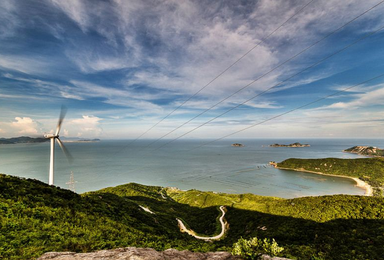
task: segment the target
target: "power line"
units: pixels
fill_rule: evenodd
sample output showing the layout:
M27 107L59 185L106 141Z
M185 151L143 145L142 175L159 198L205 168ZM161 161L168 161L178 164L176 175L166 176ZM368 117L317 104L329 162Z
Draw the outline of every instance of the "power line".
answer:
M245 131L249 129L260 125L293 112L309 106L331 97L338 95L352 89L369 82L380 78L384 76L384 73L383 73L364 81L352 86L343 89L332 93L300 106L282 113L278 115L274 116L260 122L254 124L226 135L211 141L202 144L198 146L188 150L185 151L189 152L198 149L202 147L213 143L234 135L241 132ZM199 179L199 181L206 179L208 179L215 176L221 175L220 172L219 174L215 174L207 176L197 176ZM144 167L146 166L139 168L139 170L146 168ZM384 28L382 26L381 30ZM133 171L135 170L130 170Z
M225 98L221 100L209 108L206 109L197 115L175 128L166 134L157 139L145 147L147 147L155 143L160 140L194 120L207 112L211 110L218 105L222 103L250 86L262 78L266 76L280 67L294 59L302 54L311 48L329 37L348 25L367 13L375 8L384 2L382 1L360 14L340 27L328 34L324 37L307 47L293 56L283 62L280 63L276 66L270 70L249 83L236 91ZM195 129L188 132L187 134L195 130L201 127L201 125ZM178 139L186 135L185 134L177 138ZM164 145L160 146L163 147Z
M187 103L188 102L206 88L217 79L225 73L240 61L251 52L261 44L287 23L291 20L310 4L315 1L313 0L312 0L308 2L302 7L294 14L285 21L269 34L261 40L254 46L246 52L234 62L215 77L195 93L177 107L172 111L155 124L152 126L138 137L131 142L131 143L135 142L162 122ZM152 144L154 143L150 143L148 146ZM154 141L157 142L158 140Z
M266 40L282 27L296 16L309 5L313 2L315 1L313 0L312 0L308 2L295 13L284 22L278 26L278 27L265 37L261 40L254 46L246 52L233 63L225 69L219 74L210 81L194 94L177 107L163 118L155 124L148 129L143 133L135 139L131 141L123 147L118 151L114 154L118 154L131 144L138 140L143 136L154 128L159 124L169 117L175 112L196 96L202 91L231 68L256 48L263 42ZM141 148L140 150L144 149L148 147L170 134L170 133L167 134ZM176 129L171 132L178 130ZM183 125L179 127L179 128L183 126Z
M359 83L350 87L345 88L328 95L295 108L280 114L267 119L252 125L236 131L219 138L216 139L205 143L189 150L190 151L197 149L209 144L213 143L231 136L257 126L285 115L301 109L326 99L347 91L356 87L384 76L384 73ZM384 28L382 26L381 30Z
M254 96L235 106L229 109L217 116L207 121L179 136L158 147L153 150L157 150L181 138L211 122L236 109L240 107L246 103L270 91L270 90L279 86L296 76L314 67L315 67L323 62L336 55L353 46L359 42L375 34L383 29L384 27L382 27L377 30L362 37L352 43L324 58L308 67L307 67L299 72L289 77L275 85Z

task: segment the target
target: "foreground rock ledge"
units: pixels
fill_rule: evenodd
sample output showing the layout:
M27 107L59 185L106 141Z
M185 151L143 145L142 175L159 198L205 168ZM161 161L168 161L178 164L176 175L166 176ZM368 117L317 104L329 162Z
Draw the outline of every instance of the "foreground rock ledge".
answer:
M130 260L241 260L241 258L234 256L227 252L216 252L202 253L186 251L179 251L174 249L170 249L160 252L150 248L142 248L129 247L125 248L121 248L110 250L104 250L88 253L60 252L52 252L46 253L37 260L46 260L50 259L61 260L86 260L101 259L112 260L116 259L123 260L123 259ZM271 258L268 256L264 256L264 260L282 260L286 258Z
M140 248L129 247L125 248L121 248L110 250L104 250L88 253L60 252L54 252L46 253L37 260L44 260L53 259L58 260L71 259L71 260L106 259L111 260L116 259L139 260L166 260L170 259L181 260L206 260L210 259L215 260L238 260L242 258L236 257L227 252L218 252L202 253L198 253L187 251L179 251L174 249L170 249L160 252L150 248Z

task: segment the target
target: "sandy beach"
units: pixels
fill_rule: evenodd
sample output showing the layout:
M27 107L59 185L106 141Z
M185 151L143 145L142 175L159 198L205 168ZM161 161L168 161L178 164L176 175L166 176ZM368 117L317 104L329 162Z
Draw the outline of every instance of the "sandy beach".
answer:
M275 166L275 168L283 170L291 170L301 172L305 172L317 174L322 175L332 176L337 177L353 179L356 183L356 186L360 188L365 189L365 196L372 196L373 194L373 188L367 183L363 181L358 178L349 176L341 175L327 174L322 172L308 171L310 170L300 169L294 169L279 167Z
M371 186L367 183L359 179L354 177L349 177L355 180L357 184L355 185L358 187L362 188L366 190L365 195L366 196L372 196L373 194L373 190L372 186ZM347 177L349 176L344 176Z

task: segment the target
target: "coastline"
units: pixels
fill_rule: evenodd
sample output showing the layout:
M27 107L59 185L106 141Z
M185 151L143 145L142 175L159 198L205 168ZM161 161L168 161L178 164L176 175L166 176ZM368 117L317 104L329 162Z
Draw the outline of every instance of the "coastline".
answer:
M322 172L318 172L306 170L301 168L299 169L293 169L289 168L279 167L277 165L273 167L277 168L275 169L288 170L302 172L312 173L322 175L331 176L335 177L348 178L353 180L357 183L356 184L355 186L366 190L364 196L373 196L373 190L372 186L367 183L363 181L358 178L344 175L327 174Z
M90 141L86 140L66 140L61 142L66 143L96 143L101 141L97 141L89 140Z

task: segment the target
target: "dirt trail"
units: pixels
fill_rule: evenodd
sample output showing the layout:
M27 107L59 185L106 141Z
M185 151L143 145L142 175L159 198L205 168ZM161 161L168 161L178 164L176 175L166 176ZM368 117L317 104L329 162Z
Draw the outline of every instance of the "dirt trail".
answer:
M181 231L184 232L185 232L194 237L198 239L205 240L217 240L223 237L226 231L226 228L224 220L225 213L224 208L224 206L220 206L220 209L222 213L222 215L219 220L221 224L221 229L222 229L220 234L212 237L199 236L192 230L187 229L184 224L180 219L176 218L177 221Z

